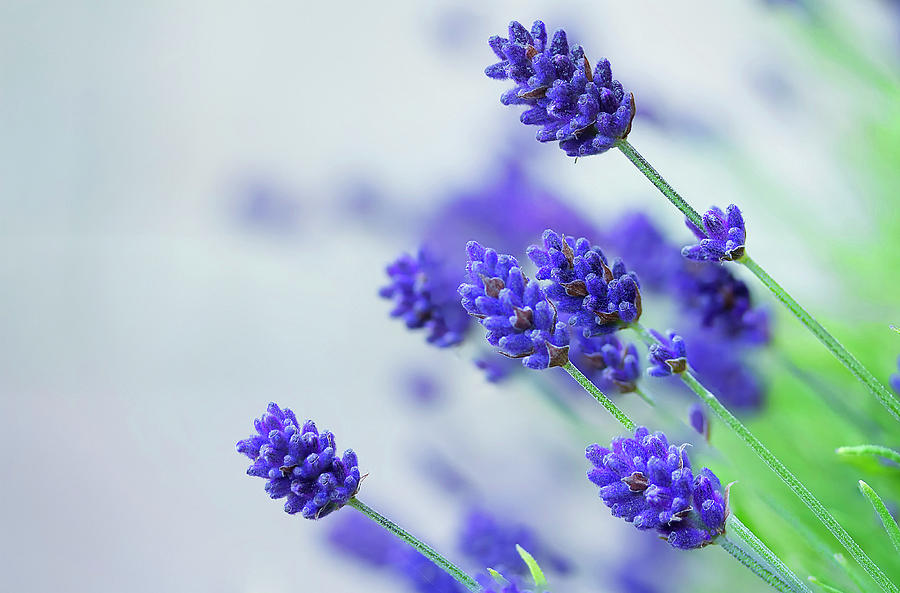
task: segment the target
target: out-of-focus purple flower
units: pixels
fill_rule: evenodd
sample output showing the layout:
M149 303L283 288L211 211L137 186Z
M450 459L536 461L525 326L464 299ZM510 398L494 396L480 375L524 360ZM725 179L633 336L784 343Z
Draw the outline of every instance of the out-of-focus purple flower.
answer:
M898 357L898 364L897 362L898 369L898 373L891 375L890 380L890 384L892 388L896 393L900 394L900 357Z
M342 507L357 493L361 479L356 454L348 449L341 458L337 456L335 438L331 432L325 431L320 434L311 419L301 426L290 409L282 409L274 402L269 404L265 413L253 423L258 434L237 442L237 451L248 456L253 462L247 471L248 475L267 479L266 490L273 499L288 497L283 509L290 514L300 512L306 519L318 519Z
M419 404L426 405L430 405L435 403L442 398L443 393L438 378L433 374L418 368L408 370L403 378L407 393L411 400Z
M505 380L514 372L520 369L520 365L515 364L513 360L494 356L480 356L474 360L475 366L484 372L485 378L488 382L495 383L499 383Z
M650 330L653 335L659 342L649 347L648 360L652 366L648 369L650 375L656 377L663 377L684 372L687 367L687 356L685 343L681 336L670 330L667 338L654 330Z
M626 214L612 224L604 237L604 244L624 258L640 278L642 286L655 291L666 291L684 266L684 261L677 246L669 241L643 212L631 212Z
M570 351L570 356L577 367L601 389L605 392L629 393L635 391L637 381L641 374L640 361L636 348L633 344L624 345L613 335L602 335L597 337L587 338L577 335Z
M507 576L526 577L529 573L528 567L522 560L516 548L517 544L530 552L544 569L551 568L561 573L569 572L569 565L565 560L548 552L532 529L522 524L504 521L483 509L474 508L467 514L458 540L461 552L482 567L490 567Z
M689 409L688 415L690 424L699 434L703 435L706 441L709 441L710 437L710 423L705 409L702 404L694 403Z
M549 297L556 305L559 311L570 314L569 323L578 327L588 336L606 334L616 330L624 323L636 321L641 315L641 297L638 279L634 272L628 272L622 260L615 260L611 269L608 265L606 258L599 247L592 246L587 239L562 236L547 228L542 235L543 247L533 244L527 251L529 257L538 268L537 279L550 281L546 290Z
M469 261L467 265L468 281L459 286L462 305L470 314L477 318L487 331L486 338L491 345L497 346L502 354L511 358L522 358L526 367L536 369L565 365L568 361L568 336L566 324L558 322L556 311L538 283L527 279L522 272L516 259L509 255L502 255L471 240L467 246Z
M766 344L770 339L769 316L765 310L753 307L749 290L746 284L734 276L730 270L723 266L700 264L686 262L683 271L675 276L674 281L680 303L687 309L697 314L703 327L718 329L723 336L739 339L749 344Z
M699 381L717 395L728 408L737 411L749 411L758 410L764 402L765 391L760 379L754 371L744 362L742 353L729 341L706 332L690 334L691 348L688 358L690 365Z
M415 590L421 593L466 593L466 588L441 568L437 566L430 560L416 550L410 547L406 547L402 556L398 563L399 570L408 580Z
M454 277L447 272L442 261L423 248L414 256L405 253L386 268L391 283L379 291L380 297L392 300L395 304L390 316L403 319L409 329L426 328L426 342L442 347L449 347L461 342L471 322L459 306L454 289Z
M389 567L396 563L402 551L407 545L367 517L359 513L341 513L331 522L327 537L329 543L337 550L369 565L377 567Z
M700 241L697 245L688 246L683 248L682 255L688 259L696 261L730 261L740 259L744 254L746 235L745 225L740 209L736 205L732 204L727 207L726 212L714 206L703 215L702 220L704 229L699 228L690 220L686 218L686 224Z
M486 68L485 73L493 79L509 79L517 85L500 96L504 105L522 104L528 106L519 119L525 124L541 126L536 138L541 142L558 141L567 155L576 157L602 153L614 146L616 141L628 135L635 112L633 95L625 91L620 83L613 79L609 61L603 59L592 69L580 46L570 47L564 30L557 30L548 42L546 28L542 22L536 20L530 32L515 20L510 23L508 38L493 36L488 43L500 61Z
M529 590L520 589L515 582L510 582L503 584L495 582L486 582L482 583L483 587L480 593L530 593ZM546 591L543 593L551 593Z
M650 433L645 427L637 427L633 438L621 437L614 439L610 449L593 444L586 449L586 458L595 466L588 473L588 478L600 488L600 496L612 511L613 516L620 517L642 530L655 530L674 547L682 549L694 549L713 543L714 538L724 533L728 510L725 496L718 478L708 468L703 468L695 478L684 446L678 447L670 444L662 432Z

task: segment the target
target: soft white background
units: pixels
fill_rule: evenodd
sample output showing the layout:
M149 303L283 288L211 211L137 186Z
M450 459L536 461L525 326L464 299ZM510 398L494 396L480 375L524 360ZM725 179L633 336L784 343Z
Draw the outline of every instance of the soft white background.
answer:
M609 520L593 489L555 493L552 471L583 472L583 461L532 400L485 385L462 355L434 351L386 317L387 304L375 298L384 263L416 242L416 229L397 224L389 233L346 218L341 196L356 179L370 179L391 212L423 212L447 188L476 183L508 141L530 144L533 133L497 102L504 85L481 75L493 57L485 42L512 18L566 27L594 58L608 56L618 79L665 110L701 119L754 159L791 192L791 216L806 205L834 203L848 188L846 179L830 165L854 97L832 91L827 76L810 75L808 54L790 40L794 17L753 2L392 2L3 2L0 6L0 451L0 591L219 591L392 590L392 581L368 580L365 572L334 558L319 544L324 525L286 516L244 472L247 462L233 450L268 401L277 400L336 432L339 446L357 449L366 472L365 497L450 553L459 508L417 471L417 454L437 448L467 470L483 490L523 491L523 499L498 501L521 516L533 515L560 548L616 556L610 536L631 529ZM821 225L840 236L867 224L864 210L839 219L822 207L799 222L771 209L773 199L743 194L721 154L704 143L647 126L632 132L633 143L698 207L738 201L751 222L755 256L811 306L829 311L840 297L829 278L796 276L797 261L814 271L824 263L789 236L792 224ZM645 208L674 230L681 221L618 152L573 163L548 145L538 160L542 179L557 185L600 221L626 207ZM259 228L240 217L242 189L256 181L278 189L291 203L289 229ZM443 371L448 401L434 414L411 408L403 397L402 370L420 365ZM876 41L894 34L873 4L859 3L853 15Z

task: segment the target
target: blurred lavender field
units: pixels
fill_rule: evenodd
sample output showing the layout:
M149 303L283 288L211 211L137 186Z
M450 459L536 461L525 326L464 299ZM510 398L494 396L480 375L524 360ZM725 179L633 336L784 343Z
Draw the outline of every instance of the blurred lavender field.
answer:
M853 130L851 113L872 89L838 85L813 50L795 39L806 18L801 9L764 3L462 2L415 3L400 0L375 4L158 2L136 5L101 2L0 2L0 376L0 435L7 473L0 491L0 589L7 591L399 591L398 580L341 556L325 541L330 525L289 517L250 480L234 447L269 400L277 400L333 431L360 455L366 498L453 556L462 519L472 506L482 505L535 528L548 548L579 567L550 581L565 591L654 591L623 581L652 545L672 574L691 574L692 590L758 585L717 549L689 559L612 518L585 481L583 452L541 401L486 382L470 360L473 351L438 351L386 315L391 306L377 297L388 261L418 245L439 209L462 194L478 192L500 178L507 163L516 162L534 183L559 195L589 224L604 227L627 211L645 211L676 243L690 242L689 232L621 155L573 161L532 140L533 133L497 102L501 88L482 74L492 55L484 40L514 19L564 26L595 55L608 56L635 93L639 112L632 137L698 207L739 202L752 227L753 252L803 303L828 318L839 316L855 298L830 253L808 237L827 234L830 242L851 247L880 232L884 203L872 198L845 207L846 196L866 193L858 178L836 163ZM897 73L897 21L883 3L866 1L838 10L873 59L875 69ZM599 408L579 406L601 443L619 429ZM855 314L862 322L877 323L898 310L888 295ZM886 376L900 348L896 344L876 361ZM638 402L626 401L629 412L648 415Z

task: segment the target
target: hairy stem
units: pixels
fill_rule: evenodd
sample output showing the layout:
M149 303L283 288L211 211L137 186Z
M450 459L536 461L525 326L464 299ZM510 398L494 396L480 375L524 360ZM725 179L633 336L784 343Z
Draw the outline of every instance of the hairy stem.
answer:
M355 497L346 504L356 509L382 527L413 547L440 568L446 572L470 591L477 593L481 591L480 585L470 576L461 569L438 553L432 548L411 534Z
M865 482L861 480L859 482L859 488L861 492L869 501L879 516L888 535L895 549L900 553L900 528L877 493Z
M623 412L598 388L569 360L562 368L568 372L584 389L600 403L627 429L633 431L636 425L627 415Z
M752 272L819 340L848 370L858 378L890 413L895 419L900 420L900 403L880 381L842 345L811 315L802 307L761 267L747 253L738 261Z

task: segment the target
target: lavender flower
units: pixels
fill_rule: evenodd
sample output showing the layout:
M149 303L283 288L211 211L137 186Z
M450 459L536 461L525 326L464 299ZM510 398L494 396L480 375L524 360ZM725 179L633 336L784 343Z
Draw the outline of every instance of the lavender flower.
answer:
M699 244L683 248L682 255L690 260L699 261L730 261L740 259L744 254L746 234L744 221L740 211L736 205L732 204L727 207L726 212L714 206L703 215L702 220L704 229L699 228L687 218L686 224L699 240Z
M622 260L615 260L611 269L608 265L606 258L599 247L592 246L587 239L561 236L549 229L542 234L543 248L534 244L527 251L529 258L538 266L537 279L551 281L547 289L547 294L560 311L571 315L569 323L581 328L587 337L613 332L624 323L636 321L641 315L641 299L638 278L633 272L628 272Z
M481 591L481 593L531 593L526 590L519 589L517 585L513 582L502 584L495 582L485 582Z
M486 68L485 73L493 79L509 79L517 85L500 96L504 105L522 104L529 107L520 117L523 124L542 126L536 137L540 142L559 141L562 149L570 156L587 156L604 152L628 135L635 112L633 94L625 92L621 84L613 79L609 60L600 60L593 72L581 46L570 47L564 30L557 30L548 44L546 29L542 22L536 20L530 32L515 20L509 24L509 38L493 36L488 43L500 61Z
M529 575L529 571L516 549L517 545L529 550L543 567L551 566L559 572L568 572L569 566L563 559L549 554L544 548L532 529L524 525L501 520L485 510L476 508L469 511L459 537L459 545L461 552L482 567L490 567L506 575L513 575L517 577L525 577Z
M478 319L488 332L486 338L490 344L499 347L500 353L511 358L522 358L524 366L534 369L543 369L554 366L564 366L568 361L568 336L565 323L558 323L556 311L537 282L529 281L522 272L516 259L509 255L498 255L496 251L485 248L473 240L467 244L468 263L466 267L470 282L460 285L459 290L463 307L472 315Z
M398 568L417 592L421 593L466 593L466 589L450 575L412 547L406 547L402 556L399 560Z
M693 403L688 411L690 425L700 434L704 436L705 439L708 443L710 436L710 424L704 407L698 403Z
M639 359L636 347L632 344L624 345L612 335L604 335L591 338L578 337L574 344L570 355L578 368L605 392L616 391L620 393L628 393L636 390L636 383L641 373Z
M647 370L652 377L663 377L684 372L687 367L687 356L684 341L679 335L670 330L667 338L654 330L650 330L652 334L659 342L649 347L648 361L653 366Z
M390 313L392 317L402 318L410 329L426 328L426 341L440 347L452 346L461 342L469 326L469 320L455 298L453 279L448 277L441 261L424 249L420 249L415 257L405 253L386 268L391 283L380 290L380 297L394 300L395 306Z
M734 411L750 411L757 410L763 405L765 393L764 385L754 370L745 362L743 353L731 341L707 332L692 333L686 337L691 344L689 363L697 379L717 395L728 408Z
M645 214L640 212L630 212L615 221L611 226L608 233L603 239L603 243L627 260L630 266L640 277L642 286L657 291L668 291L673 281L680 273L686 261L680 256L680 250L675 244L670 242Z
M684 446L677 447L670 445L662 432L650 433L645 427L637 427L633 438L621 437L614 439L610 449L593 444L586 449L586 458L595 466L588 473L588 478L600 488L600 496L612 511L613 516L620 517L642 530L655 530L674 547L682 549L694 549L713 543L715 538L725 532L725 520L728 514L727 501L718 478L708 468L703 468L695 478Z
M273 499L288 497L283 509L290 514L301 512L306 519L318 519L345 505L358 491L360 479L357 457L353 450L346 450L342 457L336 456L336 444L333 434L327 431L320 434L312 421L308 421L301 427L292 411L286 408L282 410L276 403L270 403L265 413L253 423L258 434L237 442L237 451L248 456L253 462L247 471L248 475L267 479L266 490Z

